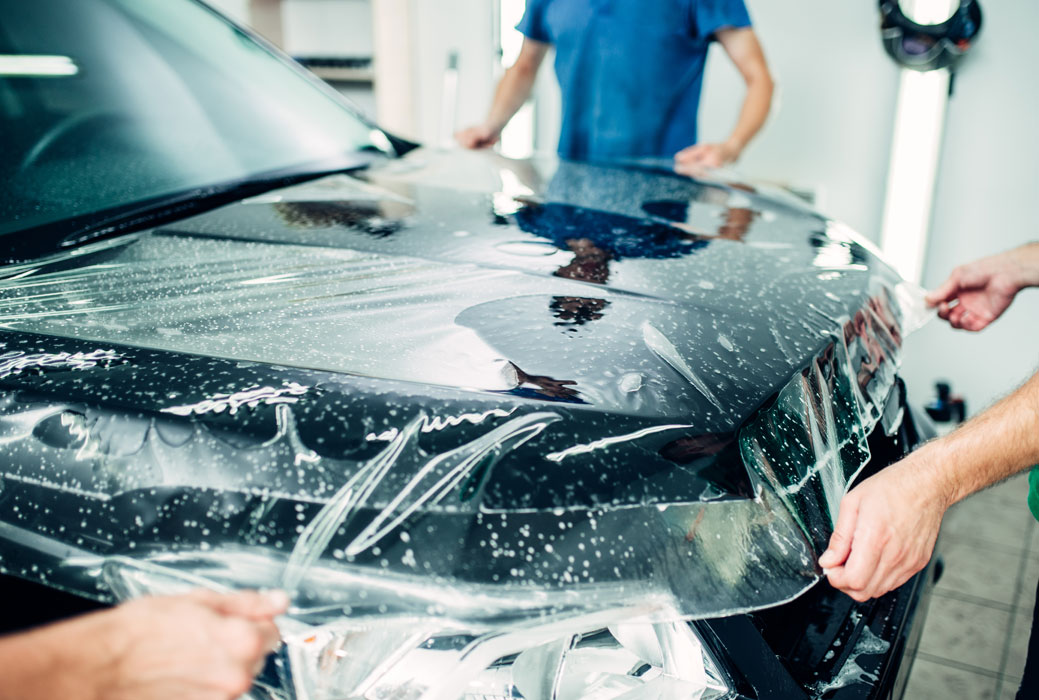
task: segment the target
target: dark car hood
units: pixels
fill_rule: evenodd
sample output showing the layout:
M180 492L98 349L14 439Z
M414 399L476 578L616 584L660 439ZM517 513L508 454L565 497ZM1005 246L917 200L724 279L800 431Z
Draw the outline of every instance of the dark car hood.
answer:
M8 570L101 598L151 577L290 587L302 612L369 604L401 610L426 609L436 586L466 592L468 602L439 603L441 615L469 619L508 616L517 609L582 608L638 598L682 617L711 616L783 602L814 582L840 494L869 457L865 444L892 388L908 309L905 285L853 233L783 195L732 182L698 182L663 171L420 151L358 177L336 176L273 192L161 228L1 270L0 449L5 464L0 499L0 563Z

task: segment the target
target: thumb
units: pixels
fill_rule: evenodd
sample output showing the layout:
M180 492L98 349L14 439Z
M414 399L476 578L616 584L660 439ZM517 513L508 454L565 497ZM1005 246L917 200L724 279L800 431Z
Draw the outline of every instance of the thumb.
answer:
M957 297L960 286L957 275L951 275L941 285L926 295L925 298L926 303L931 307L936 306L940 303L949 301Z
M694 160L701 156L703 149L702 144L697 144L683 149L675 154L675 159L679 161Z
M857 520L858 510L857 498L845 496L840 505L837 522L829 542L827 550L819 557L819 566L825 569L829 569L844 564L851 552L853 537Z

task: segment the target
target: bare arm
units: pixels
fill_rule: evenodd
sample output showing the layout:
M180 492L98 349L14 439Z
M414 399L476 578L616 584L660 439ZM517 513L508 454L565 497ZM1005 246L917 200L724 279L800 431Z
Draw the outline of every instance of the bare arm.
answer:
M64 700L233 700L247 691L266 654L279 640L273 617L284 612L288 601L284 594L241 593L224 595L198 590L188 595L141 599L107 610L0 639L0 700L24 700L28 698L60 698Z
M982 330L998 318L1008 307L1019 291L1027 287L1039 286L1039 243L1031 243L1012 250L982 259L955 269L945 282L928 295L927 300L931 306L937 306L939 315L956 328L973 331Z
M774 87L773 81L761 46L754 31L750 28L728 29L718 30L716 37L741 74L746 84L747 92L736 124L728 139L722 143L693 145L675 155L678 166L703 167L717 167L736 160L747 145L761 129L769 113Z
M1039 373L1012 394L945 437L932 442L856 486L842 499L834 534L819 561L832 585L859 601L881 595L901 585L929 562L944 513L952 504L1000 480L1039 463ZM1031 244L957 268L944 283L928 296L928 301L954 327L977 331L996 321L1022 288L1039 285L1039 245Z
M483 123L463 130L456 134L456 138L463 147L474 149L484 148L494 145L500 137L501 132L508 122L530 97L539 68L549 48L549 44L525 38L516 61L505 73L498 85L487 117Z
M899 586L924 567L930 559L945 510L967 496L1039 462L1039 375L1034 376L1015 392L946 437L930 442L903 460L859 484L842 499L837 524L829 546L819 561L832 585L859 601L879 596Z

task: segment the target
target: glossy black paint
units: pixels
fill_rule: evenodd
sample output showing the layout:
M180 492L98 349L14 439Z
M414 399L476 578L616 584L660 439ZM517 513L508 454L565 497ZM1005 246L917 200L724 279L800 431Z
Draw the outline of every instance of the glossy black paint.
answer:
M41 264L35 275L73 272L151 250L218 250L229 258L260 243L288 270L307 262L309 251L340 250L374 256L377 272L408 265L436 270L435 285L396 300L400 326L372 329L376 337L404 331L441 304L457 304L454 323L473 332L515 367L516 387L495 389L416 377L414 367L383 361L379 373L350 367L350 356L315 366L292 356L223 356L203 348L188 352L173 335L132 342L100 313L98 326L48 327L50 308L13 289L0 338L5 353L78 353L102 347L117 357L88 372L47 366L0 375L8 415L43 406L61 417L37 423L32 436L47 447L76 450L82 437L68 425L91 425L106 447L130 454L154 428L169 444L183 443L197 426L234 452L269 443L279 435L279 407L262 403L247 410L177 417L168 411L253 386L307 386L292 414L301 444L318 457L361 463L384 448L378 431L401 423L400 410L446 416L504 411L512 419L550 410L563 427L504 453L492 469L478 470L460 492L490 510L537 509L523 521L547 528L564 519L550 509L579 506L610 513L618 507L684 501L716 508L748 501L753 491L734 441L736 431L815 358L832 353L834 326L867 306L890 277L872 254L829 221L789 201L759 196L744 186L700 183L655 171L562 163L543 187L504 193L505 176L492 186L453 187L433 182L444 157L417 153L405 164L388 164L359 180L302 184L328 190L283 190L165 225L127 244ZM66 540L81 537L97 552L132 542L137 554L224 543L252 545L248 520L262 509L270 524L262 534L265 547L292 548L299 519L313 518L335 487L276 473L270 486L300 494L267 507L259 497L225 487L243 477L240 467L140 481L140 475L71 471L63 462L41 484L28 480L0 493L0 521L23 523L26 538L53 533L59 521ZM857 608L836 594L821 595L820 588L773 613L786 631L802 631L804 600L819 604L821 628L791 646L750 624L751 618L703 621L738 667L731 670L748 697L795 697L793 689L825 684L841 668L840 657L825 659L834 639L853 644L861 625L848 623ZM455 516L432 513L424 522L438 524L435 541L414 543L421 564L439 576L456 574L461 564L442 548L443 541L458 538L458 552L473 551L472 532ZM874 631L891 646L877 661L876 680L835 689L835 698L882 691L898 661L910 624L880 626ZM144 330L180 292L162 277L135 288L130 312ZM612 435L633 434L666 422L681 424L673 431L567 459L565 471L541 457ZM672 343L681 357L693 360L707 393L646 348L646 322ZM416 460L477 439L487 428L462 421L453 431L422 434ZM475 559L465 563L468 578L486 582L509 576L516 563ZM475 286L448 297L436 291L451 277L493 280L491 297L472 304ZM262 306L290 309L299 288L274 286L257 291ZM116 277L67 296L102 299L128 291ZM60 564L76 550L36 550L53 561L52 585L75 588ZM890 597L906 622L920 603L917 589L908 585ZM8 469L24 477L40 469L32 451L8 454ZM48 482L113 496L101 507L48 487ZM79 525L53 516L77 505L95 508ZM622 370L640 374L639 393L616 388ZM361 291L375 299L386 284L376 273ZM865 387L877 357L857 358ZM351 541L364 519L340 532L332 546ZM283 331L263 318L253 322L259 336ZM826 533L821 513L807 512L810 530ZM655 522L644 522L638 537L653 541ZM353 562L375 565L377 554L361 553ZM23 318L41 322L42 333L20 326ZM238 322L232 303L220 316ZM431 366L447 356L430 350ZM724 607L723 590L709 604ZM109 545L95 535L116 533ZM770 659L766 644L785 661Z
M495 349L504 350L532 387L519 393L530 398L584 404L607 412L679 419L695 414L701 433L729 434L828 342L826 331L837 317L854 315L874 292L878 268L871 253L856 243L830 237L834 223L796 205L731 186L702 184L670 173L561 162L537 194L507 194L486 181L460 189L434 183L446 157L427 153L414 159L417 176L395 178L391 165L364 174L373 187L344 181L316 199L305 191L235 205L162 228L162 234L346 249L452 266L464 275L467 267L520 274L494 279L496 300L462 310L455 322L473 329ZM651 323L695 357L712 390L727 397L722 411L683 381L648 384L638 404L607 386L602 370L622 366L631 353L627 346L644 320ZM667 217L645 214L667 203Z
M818 697L827 700L879 700L901 697L914 657L939 562L938 558L901 588L880 599L859 604L822 582L799 599L779 607L751 614L694 622L700 635L722 667L740 699L779 698L786 700L805 700ZM9 576L0 576L0 596L28 602L0 619L0 635L106 607L98 603ZM875 436L872 442L877 458L871 472L896 459L905 448L921 440L919 423L904 404L904 392L900 391L898 406L907 411L907 416L895 437ZM861 679L819 695L813 690L832 681L851 656L862 670ZM865 630L890 646L883 654L852 654Z

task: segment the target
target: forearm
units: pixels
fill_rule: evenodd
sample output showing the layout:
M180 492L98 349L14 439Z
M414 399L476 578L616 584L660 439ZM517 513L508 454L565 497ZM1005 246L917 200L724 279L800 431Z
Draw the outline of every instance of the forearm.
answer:
M739 151L743 150L763 126L769 113L774 89L774 84L767 71L762 74L747 78L747 92L736 124L727 141L731 145Z
M1010 253L1017 259L1019 265L1020 283L1021 287L1039 287L1039 242L1033 242L1021 246Z
M912 456L920 468L930 469L938 492L949 506L971 494L1012 475L1039 463L1039 374L1033 376L1016 391L966 423L948 436L927 444Z
M537 74L536 70L525 66L514 65L507 70L498 85L486 121L487 125L497 131L501 130L530 97Z

